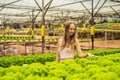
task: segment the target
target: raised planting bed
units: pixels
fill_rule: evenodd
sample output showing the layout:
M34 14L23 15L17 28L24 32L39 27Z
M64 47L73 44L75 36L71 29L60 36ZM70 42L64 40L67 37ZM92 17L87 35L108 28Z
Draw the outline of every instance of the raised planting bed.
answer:
M64 60L59 63L55 61L51 62L47 62L44 64L39 63L25 64L21 66L13 66L6 68L4 68L0 67L0 80L120 80L120 53L115 53L110 55L100 56L100 57L96 59L97 58L77 58L74 60Z

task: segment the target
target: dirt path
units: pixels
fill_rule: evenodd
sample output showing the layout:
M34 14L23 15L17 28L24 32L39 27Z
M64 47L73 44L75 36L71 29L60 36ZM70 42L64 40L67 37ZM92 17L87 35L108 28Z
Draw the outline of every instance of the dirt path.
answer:
M120 40L116 40L112 41L95 41L94 44L94 49L98 49L107 48L120 48ZM92 43L90 42L81 42L81 46L84 47L91 48Z

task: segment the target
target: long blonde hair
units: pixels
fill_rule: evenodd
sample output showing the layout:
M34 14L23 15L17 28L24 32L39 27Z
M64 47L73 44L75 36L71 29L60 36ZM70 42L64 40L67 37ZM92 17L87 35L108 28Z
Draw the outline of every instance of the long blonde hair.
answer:
M65 27L64 30L65 28L64 32L61 43L60 50L64 49L66 47L70 47L72 51L73 50L74 50L75 43L77 35L76 28L77 28L76 24L72 21L69 21L65 23ZM75 26L75 31L73 35L74 36L70 36L68 35L70 26L72 24L76 25Z

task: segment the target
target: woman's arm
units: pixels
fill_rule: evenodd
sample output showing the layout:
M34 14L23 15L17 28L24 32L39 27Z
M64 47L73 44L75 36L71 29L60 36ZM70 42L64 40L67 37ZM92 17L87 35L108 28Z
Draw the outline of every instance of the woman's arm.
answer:
M59 55L60 49L62 39L61 37L58 41L58 50L56 54L56 61L60 62L60 53Z
M78 54L79 57L82 58L89 56L90 57L94 57L98 58L98 56L96 56L90 53L87 53L83 54L81 50L80 44L78 39L76 39L76 47Z

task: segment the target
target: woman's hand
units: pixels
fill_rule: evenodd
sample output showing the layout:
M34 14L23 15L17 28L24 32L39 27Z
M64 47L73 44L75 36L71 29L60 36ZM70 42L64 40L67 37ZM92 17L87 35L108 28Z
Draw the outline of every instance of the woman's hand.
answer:
M90 57L98 58L99 57L90 53L88 53L86 54Z

